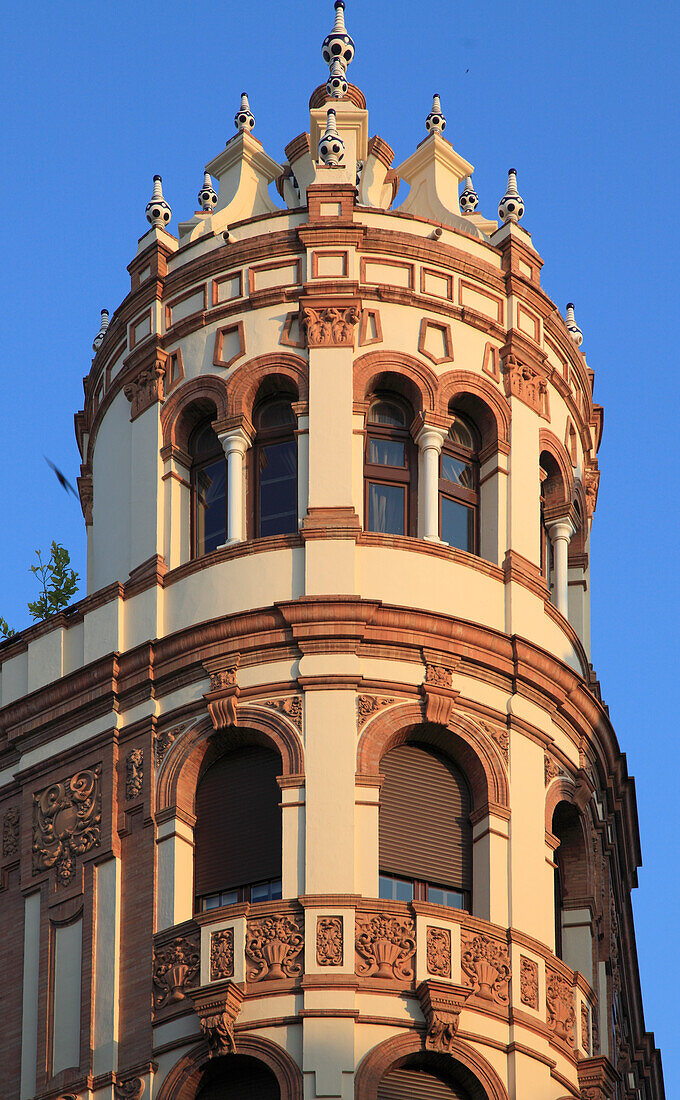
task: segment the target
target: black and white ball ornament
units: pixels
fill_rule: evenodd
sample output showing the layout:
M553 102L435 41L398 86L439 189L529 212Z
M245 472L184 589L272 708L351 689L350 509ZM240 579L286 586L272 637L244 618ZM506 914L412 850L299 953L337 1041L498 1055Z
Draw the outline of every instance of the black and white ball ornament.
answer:
M345 71L355 55L355 45L353 40L346 30L344 19L344 13L345 5L344 0L335 0L335 23L331 32L327 35L322 44L322 55L325 62L330 66L337 59Z
M203 211L209 213L213 211L217 203L217 194L213 186L210 174L206 171L204 174L204 181L202 186L198 193L198 201L200 206Z
M498 213L500 218L505 224L510 223L517 224L524 214L524 202L518 191L517 186L516 169L510 169L508 175L508 183L506 193L499 203Z
M471 177L467 177L464 184L464 188L460 196L460 206L462 214L470 214L474 212L479 202L478 196L472 184Z
M242 92L241 97L241 105L234 118L234 123L238 132L250 132L254 129L255 123L255 119L250 109L247 92Z
M340 99L347 95L348 87L348 83L341 62L336 58L332 64L328 80L326 84L326 91L328 95L333 98Z
M320 158L326 167L332 168L341 166L345 152L345 145L337 130L335 109L329 108L327 114L327 127L319 142L318 149Z
M566 311L566 326L577 347L580 347L583 341L583 335L582 331L575 320L574 311L574 302L567 304Z
M146 206L146 217L148 221L154 228L159 227L164 228L169 222L172 215L171 207L164 198L162 188L162 177L155 174L152 198Z
M446 119L442 112L439 94L435 93L433 97L433 103L432 108L426 119L426 128L429 133L442 133L446 127Z

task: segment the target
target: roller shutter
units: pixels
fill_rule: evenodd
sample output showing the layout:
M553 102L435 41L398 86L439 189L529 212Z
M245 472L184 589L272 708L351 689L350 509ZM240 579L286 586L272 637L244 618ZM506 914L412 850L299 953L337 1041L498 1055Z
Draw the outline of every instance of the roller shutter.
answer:
M470 1100L470 1094L466 1091L462 1091L457 1087L440 1080L429 1073L415 1069L397 1069L389 1072L378 1085L377 1100Z

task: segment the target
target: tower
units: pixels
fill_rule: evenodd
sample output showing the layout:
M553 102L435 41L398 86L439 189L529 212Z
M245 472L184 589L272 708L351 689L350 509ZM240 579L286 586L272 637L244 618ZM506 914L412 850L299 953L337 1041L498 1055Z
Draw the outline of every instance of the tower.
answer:
M364 96L347 78L355 50L340 1L322 50L329 77L310 97L309 129L286 144L284 164L270 158L256 136L256 97L236 99L235 134L199 174L198 211L171 233L172 209L156 175L126 299L100 325L76 430L83 463L79 485L88 536L88 594L79 604L1 646L3 960L7 975L1 1095L46 1100L212 1100L218 1097L452 1097L494 1100L663 1097L660 1060L643 1022L630 904L639 858L634 792L589 663L589 534L596 502L601 418L572 305L564 320L541 288L541 259L522 225L524 206L512 168L494 222L479 213L472 166L448 143L441 97L435 94L417 150L396 169L388 142L370 133Z

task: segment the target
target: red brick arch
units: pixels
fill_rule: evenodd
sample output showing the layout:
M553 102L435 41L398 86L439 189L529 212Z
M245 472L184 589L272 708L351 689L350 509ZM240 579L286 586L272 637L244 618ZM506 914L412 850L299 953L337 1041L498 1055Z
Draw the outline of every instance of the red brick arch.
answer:
M282 1100L303 1100L303 1077L300 1069L286 1050L266 1038L236 1032L236 1053L249 1056L260 1061L270 1069L278 1081ZM201 1077L211 1057L207 1042L202 1041L182 1057L168 1073L158 1093L154 1090L155 1100L195 1100L199 1088Z
M399 1068L410 1055L426 1051L424 1031L414 1029L395 1036L381 1043L368 1052L355 1073L355 1100L376 1100L380 1081L389 1070ZM450 1059L465 1068L478 1081L488 1100L509 1100L508 1092L495 1069L475 1050L457 1037L453 1038L450 1049Z
M414 357L400 351L380 350L366 353L354 361L354 400L358 402L365 401L372 391L376 380L380 375L389 374L402 376L409 383L407 396L413 401L415 413L436 410L439 380L431 369Z
M448 415L451 401L469 395L475 398L485 406L495 427L495 442L509 445L511 416L509 403L491 381L468 371L452 370L443 374L439 380L439 412L444 416ZM491 441L488 428L485 432L485 425L479 424L483 437L483 445L487 446Z
M308 398L308 364L306 360L290 353L276 353L264 354L240 365L232 374L227 382L228 400L227 416L246 416L252 420L253 407L259 389L267 378L286 379L292 382L297 392L297 399L305 402Z
M162 407L160 418L164 446L172 445L187 452L189 434L199 419L208 416L214 419L222 419L227 415L228 401L226 381L220 377L212 375L202 375L184 382L175 390Z

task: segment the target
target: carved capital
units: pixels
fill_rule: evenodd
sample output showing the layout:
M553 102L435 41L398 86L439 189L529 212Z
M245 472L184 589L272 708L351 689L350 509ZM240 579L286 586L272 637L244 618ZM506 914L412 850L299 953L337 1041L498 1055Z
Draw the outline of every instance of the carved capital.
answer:
M469 992L463 987L430 979L421 983L416 990L427 1026L426 1048L443 1053L450 1053L452 1043L458 1028L459 1016Z
M206 662L204 666L210 677L210 684L209 691L204 694L211 720L215 729L223 729L236 723L236 706L239 694L239 688L237 680L237 672L241 654L233 654L215 661Z
M200 950L198 933L174 939L162 945L154 946L153 971L154 995L154 1011L185 999L189 990L197 986L199 976Z
M411 981L414 976L412 960L416 950L416 936L415 923L411 917L398 917L387 914L357 914L355 933L356 973L378 978L403 981Z
M202 1032L210 1048L211 1057L218 1057L237 1051L234 1035L234 1027L245 993L243 986L230 981L215 986L208 986L188 992L199 1018Z
M354 300L333 302L313 301L311 300L300 305L300 328L306 334L307 347L354 347L355 329L361 318L360 302Z
M131 421L133 421L155 403L164 401L164 386L166 371L167 353L157 348L152 361L144 365L133 378L124 386L124 393L131 405Z
M101 764L97 764L43 790L33 797L33 875L55 866L58 882L64 885L69 883L75 871L75 856L81 856L94 847L99 847L101 840Z

